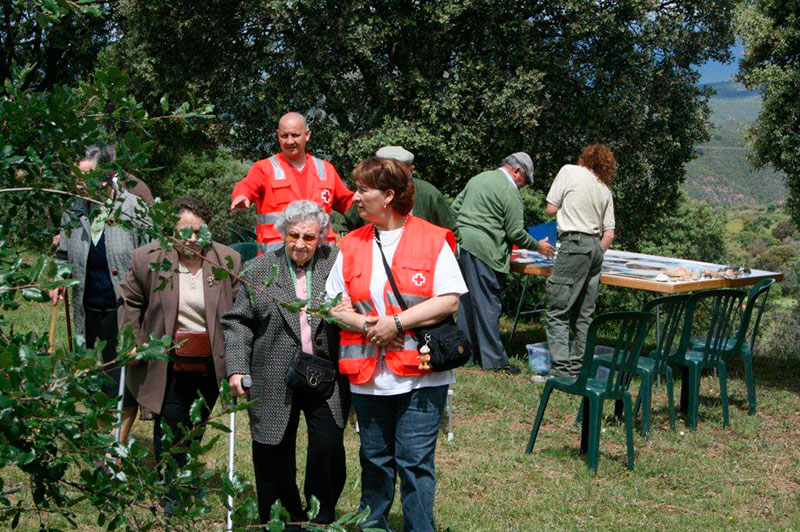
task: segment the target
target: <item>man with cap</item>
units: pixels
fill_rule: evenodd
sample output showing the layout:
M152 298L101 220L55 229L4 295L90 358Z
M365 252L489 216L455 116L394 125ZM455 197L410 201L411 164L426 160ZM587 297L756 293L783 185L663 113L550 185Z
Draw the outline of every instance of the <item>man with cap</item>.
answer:
M448 205L443 195L433 184L417 177L412 177L415 187L414 202L411 214L439 226L453 231L457 240L459 236L455 222ZM408 166L413 173L415 169L413 165L415 155L401 146L385 146L376 151L375 156L382 158L393 159ZM347 227L352 230L364 224L364 220L358 216L356 205L354 204L345 216Z
M277 137L281 152L270 157L255 162L245 178L236 184L231 195L231 209L247 209L254 203L257 211L256 238L259 248L259 255L283 247L283 238L274 226L279 214L293 201L310 200L316 202L329 214L334 210L344 214L352 203L353 192L348 189L331 163L306 153L306 145L311 135L304 116L294 111L281 116L277 131ZM335 241L335 233L329 232L328 241Z
M453 202L452 209L461 238L459 261L469 292L461 296L458 321L458 326L468 335L476 360L484 369L504 371L515 375L520 370L509 365L508 357L500 337L499 320L502 308L500 298L510 266L509 258L511 245L536 250L548 257L554 256L554 247L545 239L537 241L527 233L523 221L524 207L519 191L526 183L533 184L533 163L528 153L518 152L503 158L500 168L475 175Z

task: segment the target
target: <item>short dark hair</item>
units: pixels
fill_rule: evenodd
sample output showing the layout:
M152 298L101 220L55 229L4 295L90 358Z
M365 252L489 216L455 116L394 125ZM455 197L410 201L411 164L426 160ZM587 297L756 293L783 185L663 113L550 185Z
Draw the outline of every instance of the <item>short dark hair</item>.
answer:
M175 200L174 203L179 209L179 214L183 211L187 211L201 218L206 224L210 223L212 216L211 210L209 208L203 201L193 196L184 196Z
M370 157L360 163L352 172L352 178L358 184L362 184L385 192L391 189L394 193L394 197L390 205L400 215L407 215L413 209L415 186L411 178L410 166L393 159Z

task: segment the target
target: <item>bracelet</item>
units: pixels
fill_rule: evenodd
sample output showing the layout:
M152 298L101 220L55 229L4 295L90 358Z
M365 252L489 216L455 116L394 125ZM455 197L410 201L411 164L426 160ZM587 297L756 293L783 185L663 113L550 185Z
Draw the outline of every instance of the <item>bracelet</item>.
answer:
M364 335L368 334L367 333L368 324L367 320L364 320L364 321L361 328Z
M400 320L398 315L393 315L393 318L397 329L399 333L400 333L404 332L404 328Z

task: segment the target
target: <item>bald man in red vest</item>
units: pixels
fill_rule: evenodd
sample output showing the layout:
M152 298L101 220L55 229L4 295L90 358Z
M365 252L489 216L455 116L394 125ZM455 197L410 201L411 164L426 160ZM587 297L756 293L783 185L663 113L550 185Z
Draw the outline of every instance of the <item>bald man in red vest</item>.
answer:
M352 203L353 192L348 189L331 163L306 153L306 145L311 135L304 116L291 111L280 118L277 135L281 153L255 162L245 178L236 184L232 193L231 209L246 209L255 204L257 212L256 239L259 246L259 255L283 245L282 236L273 226L279 215L292 201L309 200L316 202L329 213L333 210L345 213ZM328 241L335 241L335 234L330 231Z

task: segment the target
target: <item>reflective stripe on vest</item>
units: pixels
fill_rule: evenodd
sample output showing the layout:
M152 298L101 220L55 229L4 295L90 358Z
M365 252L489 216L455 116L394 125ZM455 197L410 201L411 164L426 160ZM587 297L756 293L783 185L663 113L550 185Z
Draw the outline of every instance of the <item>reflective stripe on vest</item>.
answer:
M340 350L340 359L365 359L378 357L377 347L371 343L365 343L361 344L342 344ZM410 332L405 333L404 340L403 351L416 351L418 343L417 337Z
M364 359L377 357L377 349L375 345L370 343L364 344L357 344L341 345L340 350L340 359Z
M412 307L428 299L428 297L404 293L401 292L400 294L404 302L408 308ZM402 306L398 301L393 291L386 293L386 299L389 305L393 307L397 307L397 313L402 312Z
M368 300L360 301L355 304L355 308L360 314L369 315L375 315L376 311L374 306L372 302Z
M275 155L274 155L269 158L270 163L272 164L274 175L274 180L285 180L286 176L284 171L281 167Z
M322 160L318 158L312 156L312 159L317 171L318 177L321 180L325 180L327 176L326 175L324 164Z
M256 218L257 223L262 224L273 224L277 223L280 213L266 213L262 214L258 214Z

